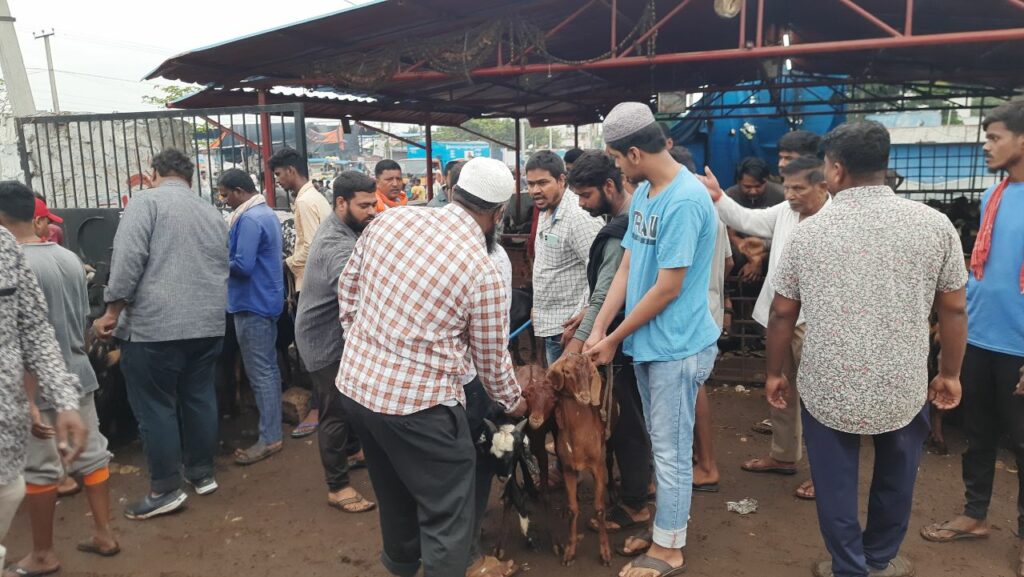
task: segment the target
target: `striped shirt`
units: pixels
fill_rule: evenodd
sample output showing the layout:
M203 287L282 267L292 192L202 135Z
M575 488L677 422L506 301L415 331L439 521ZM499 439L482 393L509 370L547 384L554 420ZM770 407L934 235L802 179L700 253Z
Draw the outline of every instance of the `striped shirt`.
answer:
M558 206L554 209L542 211L538 219L533 270L533 311L534 333L539 337L559 335L564 331L562 324L585 306L590 291L586 276L590 247L604 224L602 220L591 216L580 207L577 195L567 189Z
M484 238L475 220L460 206L451 204L443 208L394 207L379 216L364 230L339 280L338 293L340 318L345 336L345 345L336 384L340 392L374 412L393 415L406 415L453 401L466 404L461 377L468 372L467 349L489 395L509 411L517 404L521 393L507 348L509 326L506 293L501 276L486 252ZM427 250L411 249L423 245L423 239L442 239Z

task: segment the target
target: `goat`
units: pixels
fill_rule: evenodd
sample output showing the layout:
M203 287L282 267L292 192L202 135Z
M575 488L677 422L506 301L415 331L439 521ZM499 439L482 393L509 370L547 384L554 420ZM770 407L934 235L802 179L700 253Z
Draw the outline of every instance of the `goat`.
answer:
M133 438L137 431L137 423L129 404L125 379L120 367L121 352L115 340L101 340L90 327L86 332L85 345L87 356L95 374L99 385L94 397L101 433L110 440L127 441Z
M536 549L536 545L529 532L530 520L527 504L529 498L536 498L538 494L534 484L532 468L536 465L531 461L530 442L524 432L527 423L525 419L516 425L508 424L497 425L489 419L484 419L485 429L476 443L480 451L478 458L489 458L496 476L503 484L500 500L503 510L498 541L495 547L495 554L500 559L504 557L508 534L510 512L514 509L517 513L520 531L531 549Z
M510 321L510 330L517 331L531 320L532 306L532 295L530 291L519 289L512 289L511 294ZM532 361L537 361L537 348L532 327L528 327L522 332L509 339L509 349L515 365L520 366L525 364L522 358L520 346L520 337L524 334L529 335L529 342L531 346Z
M611 554L605 518L605 506L608 476L606 461L606 419L613 420L612 409L603 416L602 399L607 398L604 387L612 387L612 382L603 383L598 370L588 357L580 354L569 354L560 359L549 368L547 378L555 395L554 414L558 432L556 446L563 473L569 511L569 534L562 557L562 564L569 567L574 562L578 540L577 528L579 515L577 485L580 473L589 469L595 484L594 499L595 517L598 524L601 562L606 566L610 566Z

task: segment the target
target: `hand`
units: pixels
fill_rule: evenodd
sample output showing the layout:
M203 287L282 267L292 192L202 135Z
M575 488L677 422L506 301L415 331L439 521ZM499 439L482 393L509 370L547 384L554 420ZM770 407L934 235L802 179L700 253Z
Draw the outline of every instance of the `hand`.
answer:
M761 270L762 267L760 259L752 259L741 268L739 275L742 281L747 282L756 282L762 279Z
M515 405L512 410L507 412L508 415L514 418L519 418L527 414L529 408L525 398L520 397Z
M763 239L755 237L749 237L742 239L738 247L737 247L739 251L750 259L760 259L763 255L766 249L766 244Z
M617 344L609 338L605 337L598 342L597 344L590 348L584 347L584 354L589 355L594 363L599 366L610 364L616 352Z
M562 324L563 332L561 339L561 347L566 348L573 338L585 315L585 310L567 320Z
M1019 396L1024 396L1024 367L1021 367L1020 372L1021 377L1019 381L1013 394Z
M58 447L65 467L69 467L74 462L84 449L88 432L77 410L67 410L58 412L56 423L56 434L58 442Z
M563 346L563 350L562 357L572 354L581 353L583 350L584 342L578 339L572 338L567 344Z
M46 440L54 437L56 433L54 428L42 420L40 411L35 403L30 401L31 434L38 439Z
M769 404L773 407L781 410L786 408L788 404L787 399L790 394L790 384L787 377L784 375L773 376L768 374L765 385L766 397Z
M93 328L98 338L105 340L111 338L113 332L117 325L118 321L117 317L107 313L94 320Z
M929 386L928 398L936 408L944 410L954 409L960 402L962 392L960 382L957 376L950 377L939 374L931 382Z
M723 191L716 176L714 175L709 166L705 166L705 175L695 175L706 188L713 201L713 202L717 202L723 194Z

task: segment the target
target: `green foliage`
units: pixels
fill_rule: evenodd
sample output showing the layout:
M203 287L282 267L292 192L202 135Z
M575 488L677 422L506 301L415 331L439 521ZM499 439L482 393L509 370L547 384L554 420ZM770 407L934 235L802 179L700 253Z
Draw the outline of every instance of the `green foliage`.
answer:
M155 85L157 95L148 95L141 97L144 103L163 107L168 103L198 92L200 88L193 86L165 85Z
M462 126L512 146L515 145L515 121L507 118L482 118L468 120ZM454 127L435 127L432 133L432 138L437 141L453 141L460 142L481 140L478 136ZM524 123L524 130L523 134L524 144L527 149L531 144L535 147L546 147L548 142L547 128L532 128Z

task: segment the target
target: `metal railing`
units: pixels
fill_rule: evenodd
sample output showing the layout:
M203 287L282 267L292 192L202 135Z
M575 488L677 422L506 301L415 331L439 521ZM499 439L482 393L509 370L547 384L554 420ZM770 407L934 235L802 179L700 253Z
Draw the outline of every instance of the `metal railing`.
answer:
M16 119L21 164L27 184L45 197L50 206L56 208L121 208L133 192L148 188L151 158L165 148L177 148L191 158L196 166L191 185L200 195L214 201L217 175L229 168L240 168L259 178L272 150L289 145L305 157L306 137L303 107L300 103L274 105L124 113L24 117Z

